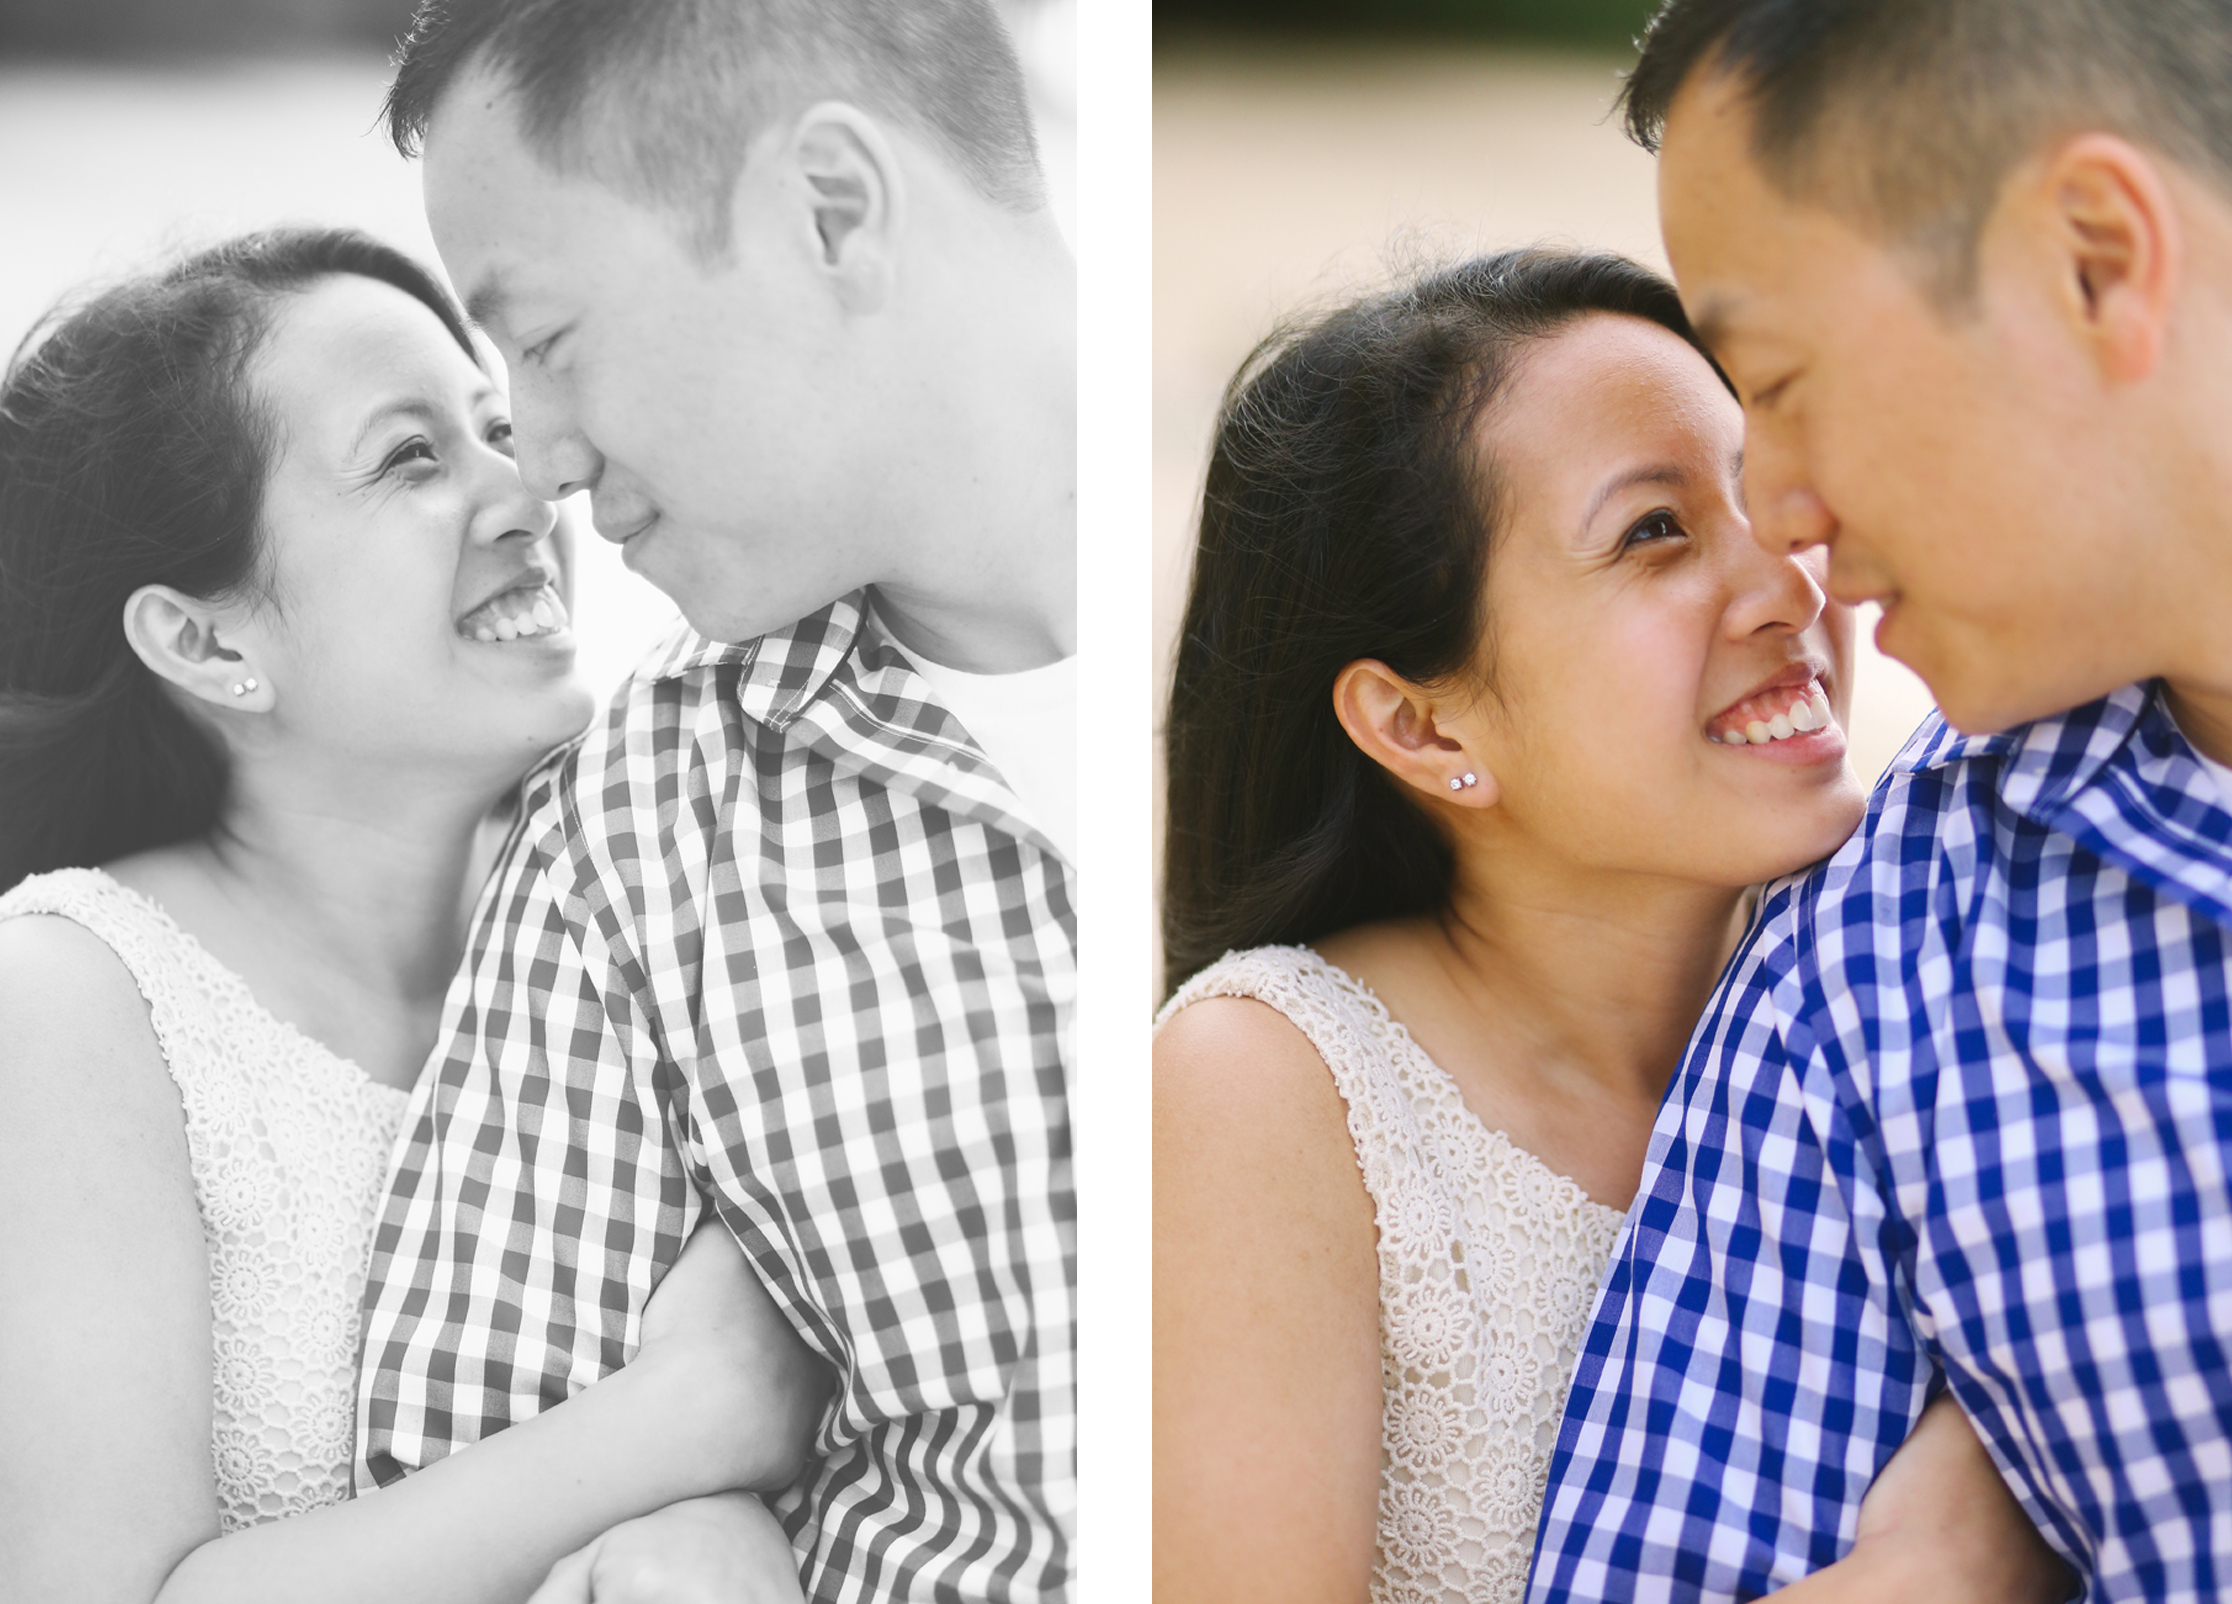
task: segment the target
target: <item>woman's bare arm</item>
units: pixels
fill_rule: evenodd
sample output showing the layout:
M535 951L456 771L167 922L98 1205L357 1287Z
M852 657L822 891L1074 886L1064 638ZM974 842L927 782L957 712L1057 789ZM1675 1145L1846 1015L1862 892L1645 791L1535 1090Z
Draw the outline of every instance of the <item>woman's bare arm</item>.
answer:
M679 1503L619 1526L558 1563L527 1604L805 1604L796 1555L782 1527L757 1496L726 1493Z
M1180 1012L1158 1032L1154 1049L1154 1561L1157 1604L1362 1604L1375 1554L1382 1418L1376 1229L1337 1091L1325 1066L1303 1035L1268 1005L1241 999L1207 999Z
M2040 1537L2004 1483L1966 1417L1949 1393L1931 1402L1912 1433L1879 1474L1863 1502L1854 1547L1844 1559L1776 1594L1791 1604L1872 1604L1890 1598L1922 1604L2059 1604L2073 1596L2073 1575Z
M780 1486L793 1475L826 1395L827 1377L752 1277L738 1296L694 1297L686 1259L668 1278L694 1309L692 1330L645 1346L636 1362L560 1406L425 1469L375 1496L218 1538L208 1443L211 1387L207 1273L176 1099L129 977L90 936L45 920L0 925L0 1090L8 1112L0 1124L0 1268L16 1273L0 1327L0 1596L72 1598L90 1604L342 1604L410 1598L418 1604L481 1604L525 1598L556 1560L612 1526L667 1504L730 1487Z
M212 1374L208 1265L186 1148L183 1112L133 980L101 941L59 916L0 921L0 1288L0 1568L0 1598L103 1601L152 1599L177 1557L217 1535L219 1521L211 1456Z

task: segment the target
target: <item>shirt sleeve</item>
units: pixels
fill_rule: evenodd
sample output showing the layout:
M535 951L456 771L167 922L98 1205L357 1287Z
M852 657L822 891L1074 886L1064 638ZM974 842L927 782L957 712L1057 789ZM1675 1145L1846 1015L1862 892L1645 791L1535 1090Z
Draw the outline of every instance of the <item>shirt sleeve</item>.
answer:
M2058 933L2056 941L1976 940L1959 957L1957 1004L1933 1022L1933 1052L1907 1085L1886 1088L1883 1111L1904 1211L1917 1222L1911 1270L1921 1324L1939 1348L1952 1387L2040 1532L2091 1578L2093 1599L2204 1600L2232 1591L2232 1204L2225 1157L2232 1132L2232 1013L2226 931L2212 919L2083 854L2051 844L2035 878L2014 887L2014 928Z
M852 865L849 885L815 875L767 840L740 843L714 873L697 1041L689 1157L710 1197L841 1374L810 1496L818 1533L807 1576L841 1592L841 1578L914 1573L909 1597L1035 1597L1064 1578L1073 1481L1074 1207L1061 1031L1073 983L1053 904L1066 915L1066 875L1058 861L1003 832L867 788L824 819L861 840L822 843L824 863Z
M660 1268L676 1258L699 1207L664 1116L657 1044L624 990L605 983L615 968L616 911L568 850L561 786L550 771L536 784L474 913L466 960L445 1001L438 1047L409 1104L367 1275L358 1419L357 1491L363 1495L557 1403L621 1365L637 1345L641 1309Z
M1791 1049L1775 994L1796 984L1799 958L1791 888L1776 890L1717 990L1659 1115L1639 1192L1583 1348L1549 1478L1529 1595L1532 1600L1717 1600L1755 1597L1830 1563L1849 1548L1863 1491L1921 1414L1933 1373L1883 1275L1884 1199L1823 1078Z

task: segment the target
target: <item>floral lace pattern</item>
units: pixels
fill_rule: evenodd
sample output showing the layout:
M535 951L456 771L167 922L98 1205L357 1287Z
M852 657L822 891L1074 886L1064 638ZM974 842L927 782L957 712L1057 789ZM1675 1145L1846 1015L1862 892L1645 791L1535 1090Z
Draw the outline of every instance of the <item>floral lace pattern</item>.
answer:
M1570 1375L1624 1218L1473 1114L1454 1081L1423 1052L1368 988L1305 947L1267 947L1228 956L1181 988L1164 1015L1208 996L1252 997L1277 1009L1316 1046L1347 1106L1349 1130L1377 1219L1383 1392L1382 1468L1372 1600L1502 1604L1520 1600Z
M186 1143L208 1251L213 1315L213 1453L223 1532L301 1513L349 1496L359 1305L386 1164L407 1099L257 1005L247 987L154 904L97 870L65 870L27 879L0 899L0 916L59 914L88 929L115 951L138 985L184 1111Z

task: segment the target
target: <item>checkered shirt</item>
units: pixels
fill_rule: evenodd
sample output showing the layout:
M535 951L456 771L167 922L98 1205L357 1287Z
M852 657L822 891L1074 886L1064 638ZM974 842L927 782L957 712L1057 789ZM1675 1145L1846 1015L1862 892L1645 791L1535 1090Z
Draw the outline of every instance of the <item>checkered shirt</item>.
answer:
M814 1601L1065 1599L1074 1478L1074 1212L1066 1079L1076 974L1071 872L992 766L852 596L788 629L736 646L679 631L618 694L601 723L529 778L522 816L475 911L467 960L446 1001L441 1042L410 1104L367 1284L356 1485L367 1492L563 1400L632 1357L647 1297L710 1202L806 1340L840 1377L807 1474L779 1503Z
M2030 1516L2104 1600L2210 1600L2232 1590L2232 1004L2232 816L2153 689L2143 686L2005 735L1965 739L1929 718L1874 793L1860 834L1823 867L1772 887L1693 1039L1656 1124L1642 1184L1579 1362L1550 1477L1529 1599L1749 1599L1836 1560L1852 1543L1861 1496L1942 1383L1950 1385Z

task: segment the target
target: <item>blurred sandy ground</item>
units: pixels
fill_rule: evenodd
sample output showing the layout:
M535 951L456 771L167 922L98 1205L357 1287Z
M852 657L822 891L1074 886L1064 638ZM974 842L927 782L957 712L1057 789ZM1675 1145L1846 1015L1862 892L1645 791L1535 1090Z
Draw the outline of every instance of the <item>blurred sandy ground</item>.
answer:
M401 159L375 126L390 72L383 52L361 48L276 58L88 63L0 58L0 349L10 350L55 301L85 284L127 275L167 255L242 231L282 223L345 224L362 228L438 267L421 208L417 165ZM602 693L616 686L674 617L673 604L622 564L617 549L594 537L583 496L572 510L576 548L575 610L582 673ZM1002 0L1031 82L1057 221L1075 239L1075 0Z
M1342 297L1423 261L1527 242L1554 241L1624 252L1665 271L1655 220L1654 162L1608 120L1622 62L1615 58L1504 47L1252 44L1158 51L1154 91L1154 532L1157 731L1183 599L1203 468L1222 386L1248 351L1285 312ZM1872 610L1862 618L1852 735L1853 762L1868 779L1879 773L1932 703L1912 672L1872 648ZM1160 740L1156 788L1160 839Z

